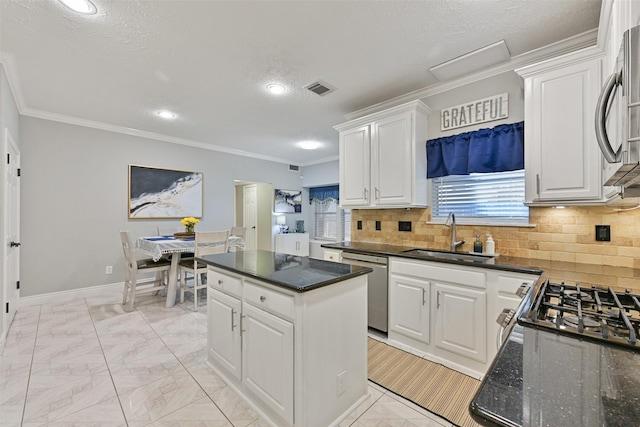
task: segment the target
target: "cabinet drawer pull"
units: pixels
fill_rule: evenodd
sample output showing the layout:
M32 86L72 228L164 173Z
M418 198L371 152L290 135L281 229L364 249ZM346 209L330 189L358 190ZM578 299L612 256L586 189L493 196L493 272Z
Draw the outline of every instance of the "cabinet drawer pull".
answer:
M223 281L222 279L218 279L218 285L222 285Z
M260 300L261 302L265 302L266 301L266 297L264 296L260 296Z
M231 331L234 331L234 328L238 325L234 325L234 317L236 313L236 311L237 310L233 309L231 311Z

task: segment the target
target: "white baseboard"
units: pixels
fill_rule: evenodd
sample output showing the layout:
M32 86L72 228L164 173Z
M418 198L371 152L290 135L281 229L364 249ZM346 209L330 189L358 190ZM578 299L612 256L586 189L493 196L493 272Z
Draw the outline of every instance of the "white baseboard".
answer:
M120 282L118 283L100 285L76 289L29 296L19 298L18 309L21 307L44 304L57 304L67 302L75 299L87 297L110 295L117 295L122 296L124 282Z

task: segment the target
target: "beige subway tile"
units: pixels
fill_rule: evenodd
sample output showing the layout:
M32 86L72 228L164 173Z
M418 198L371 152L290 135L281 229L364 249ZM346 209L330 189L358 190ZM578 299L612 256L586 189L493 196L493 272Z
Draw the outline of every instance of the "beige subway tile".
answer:
M640 282L636 279L622 278L618 278L617 283L618 286L622 288L629 289L633 292L636 293L640 292Z
M603 264L608 265L624 267L634 267L634 258L618 256L603 256Z
M576 258L576 254L574 253L552 251L551 254L550 259L556 261L575 262Z
M532 258L545 259L551 259L551 253L550 251L530 250L529 253Z
M603 256L601 255L595 255L588 253L577 253L576 256L576 262L580 263L593 264L601 264L603 260Z
M590 226L584 225L578 225L572 224L570 225L563 225L562 228L562 232L566 234L572 234L581 235L579 234L588 235L593 235L595 229Z

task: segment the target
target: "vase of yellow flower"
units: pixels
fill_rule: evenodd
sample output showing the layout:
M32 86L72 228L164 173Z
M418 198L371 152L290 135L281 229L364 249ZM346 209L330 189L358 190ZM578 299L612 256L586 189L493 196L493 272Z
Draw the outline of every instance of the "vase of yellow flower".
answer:
M197 218L191 217L186 217L181 220L181 224L185 226L185 229L187 233L194 233L195 229L195 225L200 222Z

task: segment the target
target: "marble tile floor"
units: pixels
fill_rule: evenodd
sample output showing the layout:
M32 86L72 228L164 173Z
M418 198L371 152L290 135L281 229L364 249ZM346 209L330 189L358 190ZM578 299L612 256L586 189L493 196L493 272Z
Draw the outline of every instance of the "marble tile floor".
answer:
M19 309L7 335L0 359L0 427L132 426L180 427L269 426L206 365L206 304L201 305L197 312L193 311L193 300L188 300L169 309L164 307L164 298L157 296L144 296L136 301L136 309L130 313L123 312L119 295L107 295L99 297L80 298L66 303L29 306ZM447 421L374 384L369 382L369 397L341 423L339 427L354 426L432 427L451 426Z

